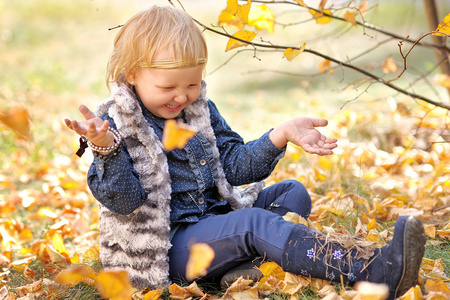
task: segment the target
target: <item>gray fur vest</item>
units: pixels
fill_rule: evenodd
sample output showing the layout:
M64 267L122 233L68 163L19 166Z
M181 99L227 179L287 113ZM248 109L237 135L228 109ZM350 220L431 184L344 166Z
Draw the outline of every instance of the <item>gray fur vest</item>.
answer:
M105 269L117 269L126 270L133 286L141 289L146 287L155 288L167 287L170 283L169 276L168 251L171 246L169 239L170 229L170 218L171 183L166 154L162 149L162 144L150 125L145 119L135 93L125 84L113 84L111 88L112 95L97 107L95 113L99 116L106 113L113 119L132 159L134 168L139 174L139 178L147 197L143 205L128 215L122 215L111 212L107 208L100 204L100 258ZM252 206L257 196L264 186L263 182L256 183L244 189L234 188L227 182L219 157L219 152L210 119L210 115L206 95L206 85L203 81L199 98L185 109L185 118L187 123L194 126L205 135L212 147L219 174L217 186L220 196L229 202L234 210Z

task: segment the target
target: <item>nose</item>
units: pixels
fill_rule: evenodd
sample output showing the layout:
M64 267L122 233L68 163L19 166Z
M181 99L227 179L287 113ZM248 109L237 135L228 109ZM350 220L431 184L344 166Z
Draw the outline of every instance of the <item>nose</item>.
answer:
M183 91L181 91L176 95L174 100L178 103L181 104L185 103L188 99L188 97L187 92Z

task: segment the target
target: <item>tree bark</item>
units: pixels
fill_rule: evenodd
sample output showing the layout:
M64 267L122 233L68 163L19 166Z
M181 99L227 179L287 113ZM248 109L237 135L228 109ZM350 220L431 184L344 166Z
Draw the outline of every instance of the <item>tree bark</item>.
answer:
M434 31L440 23L440 18L437 5L435 0L424 0L424 5L430 32L431 31ZM450 53L444 49L435 48L435 52L437 60L440 65L441 72L450 76L450 60L449 62ZM446 46L446 37L441 37L432 35L431 38L433 44ZM450 88L447 90L450 96Z

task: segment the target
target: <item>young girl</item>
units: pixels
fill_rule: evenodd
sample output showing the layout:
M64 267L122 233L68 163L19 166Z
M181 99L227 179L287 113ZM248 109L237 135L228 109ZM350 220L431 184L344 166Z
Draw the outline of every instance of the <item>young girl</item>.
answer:
M260 256L279 264L286 271L298 274L351 283L363 280L388 283L391 298L399 296L417 283L418 272L424 250L425 238L420 221L413 217L402 217L397 220L393 239L387 247L372 249L371 257L361 256L357 249L348 249L335 242L326 241L322 235L304 226L285 221L281 216L290 210L307 218L311 208L311 200L305 188L297 181L287 180L264 189L262 180L268 176L284 153L288 142L294 143L310 153L328 156L336 146L336 140L327 138L314 128L327 125L327 120L301 117L290 120L265 133L258 139L247 143L229 127L218 111L214 103L206 97L206 85L202 78L208 57L206 44L201 32L185 12L169 7L154 7L132 17L120 30L115 40L114 49L108 65L107 82L113 95L97 107L94 113L82 105L79 109L86 121L65 120L67 126L87 139L95 157L88 174L88 183L101 208L100 235L100 254L104 268L125 268L135 288L165 287L173 280L184 279L191 243L206 243L215 250L215 258L202 280L213 281L219 280L228 272L227 281L246 272L238 267ZM164 151L161 142L164 123L166 119L176 119L197 127L199 131L182 150ZM246 189L236 187L248 184Z

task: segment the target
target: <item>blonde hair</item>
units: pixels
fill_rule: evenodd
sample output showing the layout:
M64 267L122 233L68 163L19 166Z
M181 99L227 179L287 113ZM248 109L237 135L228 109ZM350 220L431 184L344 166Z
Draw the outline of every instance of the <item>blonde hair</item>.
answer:
M206 43L202 33L188 14L181 10L167 6L160 7L155 6L150 9L139 13L134 16L127 22L121 28L114 41L114 49L107 66L106 81L108 87L111 82L126 82L126 75L138 68L176 69L196 66L200 64L206 64L208 55ZM162 53L168 58L163 60L155 60L155 56Z

